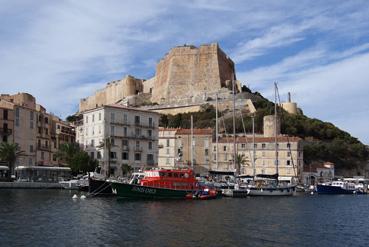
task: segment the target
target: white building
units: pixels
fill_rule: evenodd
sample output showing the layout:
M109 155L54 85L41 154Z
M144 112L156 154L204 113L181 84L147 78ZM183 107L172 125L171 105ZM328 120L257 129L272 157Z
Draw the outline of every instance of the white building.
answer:
M155 112L126 107L119 105L107 105L83 112L83 121L77 128L76 139L92 157L98 159L102 170L102 174L107 174L108 167L110 166L110 175L115 176L122 176L122 166L127 165L131 167L135 170L149 168L157 165L158 155L158 128L159 114ZM101 144L110 139L112 144L109 155L109 148Z

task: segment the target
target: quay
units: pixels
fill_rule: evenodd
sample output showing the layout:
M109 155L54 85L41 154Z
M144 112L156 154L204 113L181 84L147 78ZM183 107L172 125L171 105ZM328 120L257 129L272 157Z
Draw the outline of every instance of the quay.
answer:
M57 183L36 182L35 182L0 182L0 189L62 189L62 188L61 184Z

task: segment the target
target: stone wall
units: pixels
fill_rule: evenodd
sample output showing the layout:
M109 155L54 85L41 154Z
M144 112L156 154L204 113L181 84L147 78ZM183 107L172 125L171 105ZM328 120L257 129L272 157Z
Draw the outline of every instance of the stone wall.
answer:
M111 82L107 84L105 88L98 91L93 95L83 99L81 99L79 107L80 112L102 106L103 105L113 104L129 96L135 95L143 91L143 80L128 75L128 76L120 80Z
M194 46L182 46L173 48L158 64L156 70L156 81L155 79L152 95L152 102L161 103L174 103L179 101L184 98L196 97L197 95L218 90L222 87L226 87L227 82L235 78L234 65L233 61L225 55L225 53L219 48L218 44L211 44L209 45L202 45L198 48Z

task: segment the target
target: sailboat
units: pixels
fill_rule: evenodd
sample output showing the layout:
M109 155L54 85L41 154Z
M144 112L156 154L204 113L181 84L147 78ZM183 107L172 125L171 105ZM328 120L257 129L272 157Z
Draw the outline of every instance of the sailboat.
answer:
M296 185L292 184L280 183L279 179L278 158L278 149L277 126L277 85L275 82L275 98L274 121L275 160L276 173L272 175L268 175L264 174L258 175L255 174L255 144L254 146L252 159L254 184L248 186L245 188L236 188L233 190L227 190L226 195L233 197L258 196L292 196L296 190ZM254 138L254 126L253 127L253 136ZM255 137L252 141L255 142ZM252 124L254 125L254 120Z

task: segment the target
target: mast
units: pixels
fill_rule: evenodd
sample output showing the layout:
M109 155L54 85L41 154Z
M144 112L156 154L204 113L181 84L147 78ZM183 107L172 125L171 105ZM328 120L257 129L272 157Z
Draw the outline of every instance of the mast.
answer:
M219 130L218 129L218 93L216 93L216 169L217 171L219 167L218 166L218 137L219 139L218 134Z
M256 174L255 167L255 123L254 119L255 121L255 117L256 116L252 115L252 124L253 140L253 151L252 160L253 172L253 176L254 178Z
M190 152L191 150L190 156L191 154L191 167L193 170L194 164L193 149L193 145L194 147L193 142L193 115L191 115L191 148Z
M275 87L275 97L274 120L274 125L275 143L275 158L276 172L277 176L279 176L279 170L278 166L279 166L278 162L278 158L277 135L277 84L276 82L274 83ZM278 177L277 178L278 181Z
M233 77L232 81L232 85L233 101L233 166L235 170L236 168L236 172L238 172L236 166L236 143L235 126L235 82Z

